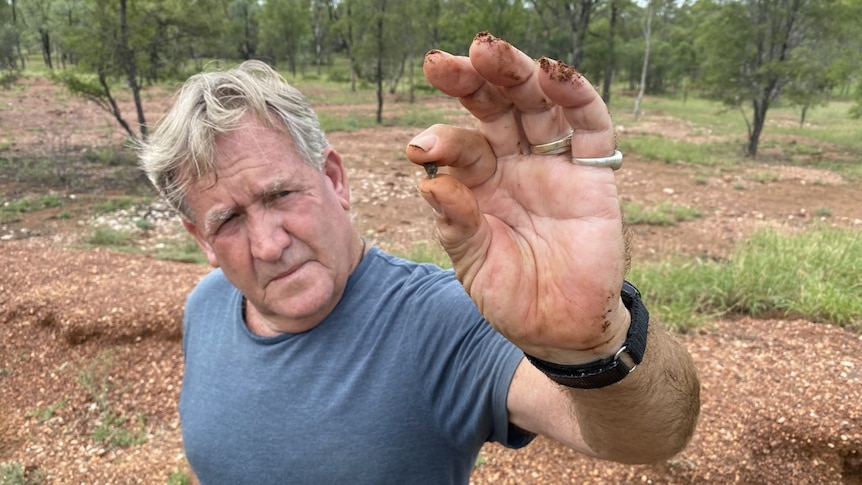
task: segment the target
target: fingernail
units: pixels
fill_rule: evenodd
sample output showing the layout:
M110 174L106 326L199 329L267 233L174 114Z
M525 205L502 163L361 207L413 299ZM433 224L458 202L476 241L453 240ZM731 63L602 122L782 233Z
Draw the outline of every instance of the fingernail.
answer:
M433 193L424 191L419 187L417 187L418 192L429 205L433 212L436 217L446 217L442 210L439 203Z
M417 148L425 152L430 151L435 145L438 140L438 137L434 135L423 134L416 137L410 141L409 145Z

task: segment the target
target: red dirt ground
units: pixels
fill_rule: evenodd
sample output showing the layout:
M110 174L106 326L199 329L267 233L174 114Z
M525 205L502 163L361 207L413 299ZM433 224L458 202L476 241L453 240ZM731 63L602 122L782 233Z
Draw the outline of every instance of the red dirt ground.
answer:
M66 172L60 167L56 176L68 178L64 186L22 184L11 168L0 173L0 184L6 201L50 193L62 198L63 207L32 212L0 225L0 462L21 464L30 476L42 475L45 483L166 483L171 472L188 469L182 454L176 405L182 370L179 321L185 295L207 268L110 251L70 249L90 230L93 218L88 203L129 190L121 182L112 190L90 183L105 174ZM703 416L691 445L674 460L650 466L625 466L586 459L544 438L518 452L487 445L471 482L476 484L641 483L862 483L862 337L849 331L805 321L743 319L719 322L694 334L680 336L698 363L703 383ZM862 230L859 184L822 170L747 162L744 167L712 169L644 161L629 153L618 179L623 200L651 206L664 201L697 209L704 217L668 226L633 226L634 259L657 259L673 253L721 258L758 227L778 227L793 231L819 223ZM424 174L405 160L403 148L418 129L377 128L330 134L330 141L344 155L350 178L356 226L372 244L400 253L432 238L430 211L415 192L414 183ZM69 97L45 81L26 79L0 95L0 159L20 160L23 154L72 159L98 147L117 146L123 139L110 118L93 105ZM147 443L125 447L108 446L93 439L93 431L105 423L105 409L127 419L114 427L143 433ZM621 133L654 132L672 138L697 137L690 126L648 111L641 120ZM165 93L149 92L147 109L153 120L165 105ZM442 97L424 103L451 103ZM320 111L341 109L321 104Z

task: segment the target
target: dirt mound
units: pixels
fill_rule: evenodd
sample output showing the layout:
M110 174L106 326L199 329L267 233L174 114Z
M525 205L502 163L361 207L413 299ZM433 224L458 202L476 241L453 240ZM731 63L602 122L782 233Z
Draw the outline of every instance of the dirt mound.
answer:
M46 327L55 332L68 344L79 344L89 340L98 340L107 345L132 342L145 338L177 341L181 339L181 321L185 295L206 269L183 266L142 256L126 255L122 257L104 250L82 250L45 247L38 250L19 244L5 244L0 259L0 264L4 269L3 283L0 287L0 318L9 325Z

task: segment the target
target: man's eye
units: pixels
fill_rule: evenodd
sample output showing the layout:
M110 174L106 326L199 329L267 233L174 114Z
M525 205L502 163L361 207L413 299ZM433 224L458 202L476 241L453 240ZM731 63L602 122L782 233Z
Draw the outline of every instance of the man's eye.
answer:
M276 193L276 198L282 198L287 196L291 194L293 192L289 191L281 191Z
M213 233L217 234L226 228L230 223L232 221L237 218L236 214L230 214L232 215L228 215L221 220L216 228L215 232Z

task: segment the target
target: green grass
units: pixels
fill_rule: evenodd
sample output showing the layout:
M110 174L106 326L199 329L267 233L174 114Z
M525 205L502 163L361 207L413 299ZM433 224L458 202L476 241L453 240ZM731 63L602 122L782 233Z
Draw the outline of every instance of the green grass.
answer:
M44 407L40 407L35 409L26 415L35 418L38 423L42 423L51 419L57 411L65 407L68 402L69 398L63 398L55 403Z
M167 483L169 485L187 485L191 484L191 479L188 474L179 467L170 473Z
M123 250L131 250L135 248L136 234L132 231L115 229L103 226L96 226L86 241L88 245L95 247L102 247Z
M137 425L136 429L132 430L126 428L126 418L117 414L113 410L108 410L102 414L98 423L92 433L92 437L95 442L114 447L125 448L146 443L147 441L146 426L146 420L144 416L139 414L137 418Z
M106 213L115 212L121 210L126 210L132 207L137 201L128 197L120 197L118 198L112 198L93 204L91 208L98 213Z
M686 100L673 96L647 96L641 104L643 116L636 122L631 112L634 102L631 96L615 95L612 104L616 123L628 129L621 132L620 145L622 151L636 153L645 159L676 163L715 166L729 166L750 162L743 156L748 134L745 120L740 109L729 109L718 102L690 97ZM778 104L770 108L760 139L757 162L809 166L835 171L852 180L862 179L862 164L858 163L858 154L862 149L862 123L849 117L850 101L833 101L826 105L809 109L804 126L799 126L800 111L798 107ZM667 139L660 135L639 133L637 129L639 123L649 120L661 122L662 118L671 118L683 124L686 131L692 135L691 140ZM745 112L750 119L750 111L746 105Z
M43 483L44 475L40 470L36 469L23 468L20 463L12 462L0 463L0 485L37 485Z
M194 238L188 234L184 234L181 238L165 244L163 248L157 250L154 255L158 259L188 263L201 264L203 265L208 264L208 260L197 244Z
M20 219L22 213L33 212L49 208L54 208L62 206L63 202L61 198L55 195L44 195L37 197L28 197L10 201L6 201L0 204L0 223L8 223L16 221Z
M412 250L407 254L401 255L403 258L420 263L431 263L443 268L451 268L452 264L448 254L436 243L419 242L414 244Z
M728 166L741 162L743 158L741 148L736 144L727 142L710 144L671 140L660 136L652 135L624 136L620 142L620 150L626 153L636 153L644 159L671 163L684 163L693 165L712 166Z
M738 247L726 261L672 258L658 263L635 265L629 277L643 292L652 312L669 326L682 331L697 327L712 318L745 315L761 318L799 318L836 325L856 331L862 331L862 250L862 234L858 231L823 227L799 234L786 234L774 229L758 231L746 242Z
M78 382L89 394L99 412L99 417L96 422L91 434L93 441L107 446L124 448L147 443L146 418L143 414L137 414L135 423L130 430L126 416L115 411L111 398L116 390L115 385L111 378L112 368L114 364L111 351L104 351L98 355L86 366L79 370Z
M635 264L628 276L641 290L652 314L665 325L677 331L685 332L704 325L714 318L730 318L746 315L758 318L799 318L843 327L855 332L862 332L862 255L862 233L853 230L818 227L806 232L791 234L772 229L758 231L747 241L738 246L728 259L722 261L674 257L655 263ZM417 243L404 258L418 262L431 263L450 269L452 264L444 251L437 244Z
M676 204L669 202L661 202L650 208L645 207L642 203L623 203L624 221L630 225L635 225L642 224L646 225L669 226L674 225L679 222L702 218L702 214L697 210L684 205Z
M437 123L445 123L450 118L460 113L454 107L432 106L425 103L413 103L384 101L383 121L379 126L376 121L376 100L370 100L372 104L352 105L348 108L328 109L318 109L318 116L322 127L325 132L352 131L380 126L389 126L412 127L422 129Z

